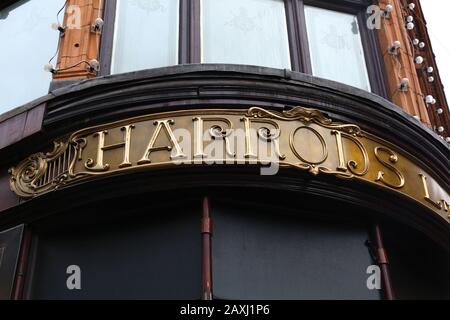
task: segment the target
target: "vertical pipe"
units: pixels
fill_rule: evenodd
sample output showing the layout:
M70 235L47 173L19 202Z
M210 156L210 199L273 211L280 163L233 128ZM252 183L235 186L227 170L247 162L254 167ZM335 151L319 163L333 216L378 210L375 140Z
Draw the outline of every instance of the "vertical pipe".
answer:
M28 268L28 263L31 245L32 235L31 231L29 227L25 226L24 234L20 252L19 261L15 282L13 295L12 300L23 300L23 293L25 282L26 272Z
M380 226L377 223L374 228L374 233L376 245L376 252L377 260L381 270L382 276L382 280L385 296L387 300L395 300L395 297L390 277L389 268L389 263L386 250L385 250L383 242L382 234Z
M203 200L203 210L201 224L201 230L202 252L202 300L212 300L212 268L211 249L212 227L212 222L210 216L210 209L209 200L206 196Z

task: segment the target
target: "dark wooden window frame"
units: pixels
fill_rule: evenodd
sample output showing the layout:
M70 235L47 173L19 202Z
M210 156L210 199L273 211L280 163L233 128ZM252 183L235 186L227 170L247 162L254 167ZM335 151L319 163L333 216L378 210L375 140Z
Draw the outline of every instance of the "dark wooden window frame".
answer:
M10 6L16 2L18 2L21 0L5 0L0 2L0 10L4 9L5 8Z
M368 0L341 0L337 1L317 0L284 0L292 70L312 75L312 71L304 10L304 5L310 5L341 12L351 13L357 16L358 20L368 73L372 92L387 98L386 80L381 52L377 39L376 30L368 30L365 22L367 17L366 12L367 6L372 3ZM180 0L179 15L179 41L178 64L184 64L201 63L201 13L200 8L201 0ZM114 28L117 0L106 0L104 14L105 26L102 37L100 54L101 70L100 75L110 75L114 35Z
M366 11L371 2L366 0L342 0L338 1L316 0L291 0L298 2L299 18L301 22L302 26L298 29L301 34L300 38L304 47L302 54L303 56L307 55L304 60L307 65L305 73L312 74L311 63L309 56L309 43L306 28L306 24L304 12L304 6L309 5L331 10L341 12L352 14L357 16L366 65L372 92L381 96L387 98L386 80L384 64L377 37L376 30L369 30L366 26L366 21L367 17Z

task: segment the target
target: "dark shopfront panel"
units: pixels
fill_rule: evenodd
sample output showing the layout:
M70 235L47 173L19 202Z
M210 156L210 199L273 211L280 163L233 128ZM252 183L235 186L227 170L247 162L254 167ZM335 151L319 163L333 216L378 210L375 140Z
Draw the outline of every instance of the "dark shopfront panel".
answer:
M299 212L288 208L257 205L239 204L232 205L225 201L212 207L212 214L215 224L215 230L213 240L213 268L215 297L225 299L380 299L380 293L376 290L369 290L366 285L368 267L373 264L366 242L369 238L368 229L365 225L346 222L332 222L325 220L299 218Z
M35 247L35 268L32 278L30 298L37 299L199 299L201 291L199 220L193 207L187 200L182 207L171 204L145 205L146 199L140 199L141 203L124 201L110 208L107 204L96 205L82 213L79 211L63 221L51 221L52 228L39 230ZM81 290L67 290L66 281L69 276L66 272L67 266L76 265L81 268ZM97 216L96 220L78 224L81 219L91 219Z
M196 196L191 199L178 197L177 204L169 204L170 200L155 196L161 204L148 206L153 197L149 195L145 197L135 197L125 199L112 206L102 203L44 220L36 224L32 258L33 266L28 283L28 299L201 299L201 259L200 222L202 211L202 196ZM213 222L212 253L212 266L214 297L218 299L343 299L347 298L380 299L380 291L369 291L366 286L367 275L366 270L373 262L365 242L369 237L366 225L321 218L302 217L303 212L297 209L269 204L264 206L242 203L237 195L227 199L219 195L211 198L211 217ZM67 266L78 265L81 270L81 290L68 290L66 282L70 274L66 274ZM130 210L129 202L133 204L139 210Z
M37 221L31 226L34 234L24 298L41 299L180 299L199 300L202 296L202 249L200 232L203 192L185 192L174 201L170 197L156 193L101 202ZM213 295L216 299L384 299L383 291L367 289L367 267L375 264L365 242L371 238L369 219L362 212L338 203L332 204L322 200L325 207L334 207L332 214L314 210L314 198L294 197L293 193L271 193L271 197L261 198L257 201L248 201L248 196L255 200L259 193L234 189L214 193L210 198L210 214L213 222L212 255ZM450 266L448 253L428 239L407 228L390 221L384 221L385 243L389 256L393 284L398 299L448 297L450 290L449 278L445 271ZM67 266L78 265L81 270L81 290L68 290L66 282L70 275L66 273ZM417 249L429 258L417 259ZM288 204L279 200L288 197L292 200Z

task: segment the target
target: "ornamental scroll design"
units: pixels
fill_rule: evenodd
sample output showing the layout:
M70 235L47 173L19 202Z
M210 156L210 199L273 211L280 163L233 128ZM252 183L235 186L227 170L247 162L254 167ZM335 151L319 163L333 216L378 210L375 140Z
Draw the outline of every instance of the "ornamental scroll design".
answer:
M26 198L32 198L48 192L56 190L84 178L94 176L112 174L107 172L91 174L84 172L75 172L76 162L83 160L83 151L87 145L86 132L90 132L91 127L89 130L84 129L74 133L68 137L54 141L53 150L47 153L42 152L31 155L16 166L9 170L11 190L21 197ZM355 137L364 137L363 131L357 125L335 123L318 110L300 107L281 112L267 110L257 107L253 107L247 110L231 109L219 110L209 110L214 113L225 115L237 115L255 119L267 120L298 121L307 126L313 123L332 130L340 132L344 135ZM302 170L306 170L315 175L320 173L331 174L343 178L352 178L356 175L363 176L355 171L359 164L353 161L349 161L349 168L348 172L332 170L319 164L301 163L289 163L281 161L279 165L294 167ZM132 123L157 118L158 116L166 118L171 116L175 117L188 115L202 114L202 110L186 110L179 112L170 112L128 119L121 122ZM98 127L107 128L108 124ZM365 162L369 161L364 154Z
M307 108L301 107L295 107L289 110L285 110L282 112L271 111L257 107L252 107L247 111L247 116L253 118L268 118L281 120L292 121L298 120L306 124L314 123L329 129L342 131L352 135L362 137L363 133L360 127L356 125L350 124L346 124L334 123L333 120L327 117L320 111L316 109Z
M364 133L358 125L336 123L331 119L326 117L320 110L301 107L295 107L289 110L285 110L282 112L271 111L257 107L251 107L247 113L247 117L264 119L265 118L275 119L289 121L300 121L307 125L313 123L332 130L332 132L342 132L342 135L347 135L347 137L363 137ZM351 179L357 176L361 176L367 173L368 169L367 165L369 161L367 152L362 147L361 149L364 159L365 167L362 173L357 173L356 170L360 165L354 160L349 160L347 168L340 171L331 169L320 165L321 161L318 163L308 163L304 162L294 163L281 163L281 165L298 168L298 169L307 171L313 175L324 174L333 175L345 179ZM293 137L291 135L290 142L291 149L293 149ZM323 139L321 139L323 149L326 150ZM356 144L361 146L361 143L357 140L353 140ZM311 130L316 133L316 131L307 127L303 127Z
M55 141L53 144L53 150L47 153L40 152L32 155L15 167L11 168L9 172L11 176L10 181L10 188L18 195L25 198L33 197L59 188L68 183L71 178L70 169L76 161L78 154L82 151L84 141L79 141L72 143L61 141Z

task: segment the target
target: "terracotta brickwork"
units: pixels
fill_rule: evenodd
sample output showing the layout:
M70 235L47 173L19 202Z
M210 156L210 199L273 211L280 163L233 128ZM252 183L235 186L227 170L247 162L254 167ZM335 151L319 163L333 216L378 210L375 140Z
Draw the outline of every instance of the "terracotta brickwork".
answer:
M100 43L100 33L90 31L91 27L97 18L102 16L102 12L103 0L69 0L66 8L65 21L64 25L68 27L61 39L60 49L57 68L66 70L59 71L54 77L55 80L63 79L68 80L81 79L95 77L95 74L89 71L87 67L88 65L84 63L72 68L71 67L83 61L89 61L93 59L98 59Z
M415 26L413 30L408 31L410 38L417 40L425 45L422 49L421 46L413 46L416 56L422 56L424 59L424 63L416 68L422 91L425 96L432 95L436 100L436 104L429 104L427 110L434 131L445 139L450 137L450 113L442 82L439 74L439 70L436 62L434 53L427 26L426 17L423 12L421 6L420 1L416 0L399 0L403 7L403 13L404 17L412 15ZM416 7L412 10L407 6L413 2ZM433 68L432 72L426 71L429 67ZM434 81L428 80L432 76ZM444 129L444 131L440 132L439 128ZM437 58L443 59L442 56Z
M388 98L395 104L411 115L417 118L429 127L436 130L443 125L448 132L443 133L446 137L450 135L450 129L449 122L450 116L435 62L421 8L419 0L380 0L378 4L381 9L385 8L387 4L392 4L393 10L388 18L381 18L381 28L377 32L380 47L386 69ZM100 43L101 37L100 33L92 32L91 27L97 18L102 16L104 0L69 0L67 5L64 23L67 27L65 34L62 36L57 67L60 71L54 76L54 80L77 80L95 77L95 73L91 72L83 61L89 62L93 59L99 60ZM425 96L431 94L435 96L445 113L439 116L425 104ZM427 82L428 76L423 70L424 66L433 66L436 71L435 77L437 81L432 86ZM411 13L418 20L416 29L412 31L406 29L405 17ZM417 32L428 45L418 53L418 48L412 44L412 37L416 37ZM396 55L389 53L389 49L395 41L401 42L401 47ZM409 79L408 91L398 90L403 77ZM414 60L419 53L426 59L422 65L417 65ZM408 12L407 5L413 1L417 7L413 12ZM76 13L80 13L79 18Z
M419 117L422 122L431 127L431 125L424 100L424 97L417 74L414 60L413 53L405 24L401 6L399 1L385 0L378 1L380 8L384 9L387 4L391 4L394 8L389 18L382 18L381 28L378 32L378 37L386 68L388 94L391 101L413 116ZM394 41L400 41L401 45L397 55L393 55L389 53L389 49L392 45ZM400 91L399 87L402 78L409 78L409 87L406 92Z

